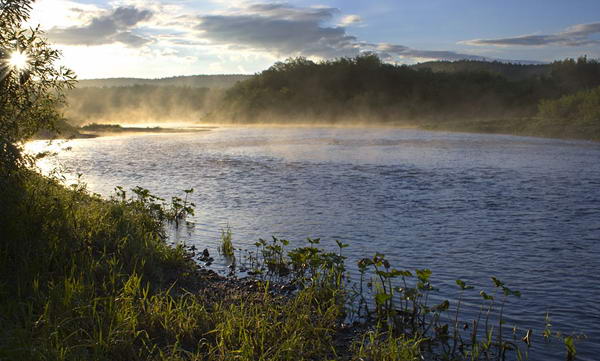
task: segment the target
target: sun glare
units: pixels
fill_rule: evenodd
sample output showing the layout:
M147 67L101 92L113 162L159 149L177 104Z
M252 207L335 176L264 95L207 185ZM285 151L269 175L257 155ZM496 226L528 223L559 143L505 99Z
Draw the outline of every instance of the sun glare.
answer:
M27 55L21 52L17 51L16 51L11 54L11 55L8 61L8 64L12 67L18 70L23 70L28 66L28 62L29 60Z

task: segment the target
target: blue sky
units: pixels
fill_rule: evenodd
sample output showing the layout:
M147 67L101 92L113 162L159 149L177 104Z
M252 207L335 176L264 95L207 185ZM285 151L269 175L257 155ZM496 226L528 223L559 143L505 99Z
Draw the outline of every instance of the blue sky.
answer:
M329 0L250 1L236 0L188 1L156 0L37 0L32 15L31 24L41 24L48 37L64 54L64 63L77 72L81 78L112 77L163 77L177 75L235 73L253 73L263 70L276 61L295 56L305 56L316 60L374 52L387 61L395 63L412 63L433 60L449 60L468 59L544 62L585 55L600 59L600 0L559 1L555 0L488 1L462 0L383 1Z

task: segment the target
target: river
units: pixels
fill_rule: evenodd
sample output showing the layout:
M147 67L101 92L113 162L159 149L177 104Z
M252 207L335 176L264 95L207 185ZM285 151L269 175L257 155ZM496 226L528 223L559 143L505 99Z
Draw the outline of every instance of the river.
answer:
M554 331L585 333L589 339L578 343L578 359L593 360L600 352L600 143L524 137L436 132L388 128L344 128L224 127L205 132L170 134L142 134L73 140L65 144L72 148L40 163L46 172L60 162L70 181L74 174L81 173L90 190L106 196L118 185L130 188L140 185L165 198L184 195L181 190L193 187L192 201L197 205L194 228L179 235L202 250L205 246L215 255L221 229L231 227L235 247L250 249L256 240L274 235L292 240L292 245L302 246L306 237L320 237L326 247L335 246L334 240L339 239L350 245L345 251L349 263L378 252L385 254L394 267L405 269L431 268L434 286L440 287L440 298L454 298L458 294L454 280L460 278L475 286L475 291L493 288L489 276L495 276L523 294L522 298L513 300L507 308L508 323L535 328L538 339L544 327L546 311L550 313ZM531 355L531 359L563 359L563 348L555 345ZM43 141L28 144L28 149L43 149ZM216 260L214 267L223 268L222 261Z

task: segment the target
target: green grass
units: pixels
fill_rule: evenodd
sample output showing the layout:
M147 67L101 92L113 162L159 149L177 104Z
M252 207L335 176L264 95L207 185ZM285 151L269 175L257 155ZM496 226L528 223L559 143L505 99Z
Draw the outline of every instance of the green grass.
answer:
M486 119L478 120L469 119L461 120L455 120L440 122L433 122L422 124L420 127L427 130L444 131L450 131L474 133L505 134L521 136L530 136L547 138L568 139L576 139L596 141L600 141L600 123L581 124L569 121L538 117L523 118Z
M235 249L233 246L232 237L232 232L229 226L225 229L221 229L221 244L219 248L220 252L225 256L230 258L235 256L234 255Z
M3 325L0 335L0 358L15 359L69 359L115 357L132 357L135 340L139 337L129 295L143 290L147 296L161 291L177 280L192 274L195 268L192 261L181 248L171 248L164 242L163 227L148 203L136 200L102 200L78 188L66 189L52 180L24 170L17 176L3 180L0 227L3 231L3 241L0 246L0 315Z
M3 236L0 247L0 360L420 360L423 354L440 359L500 359L519 342L517 334L503 336L495 332L482 339L459 330L459 321L444 322L459 315L450 312L447 301L437 306L427 305L427 295L432 289L429 270L405 271L393 269L383 255L362 259L359 265L363 278L369 275L374 309L360 315L350 303L370 295L350 288L346 284L343 250L347 245L337 241L338 252L327 252L318 247L320 239L309 239L307 246L286 250L289 241L273 237L272 241L259 240L256 244L256 252L238 262L256 273L256 282L227 280L200 269L183 246L170 246L165 242L164 223L174 215L161 199L138 187L133 190L134 198L129 198L121 187L111 200L89 194L81 185L66 187L54 180L20 168L0 180L0 227ZM499 325L506 295L521 295L494 278L496 291L502 292ZM485 317L485 332L493 306L493 297L483 293L483 301L489 311ZM342 323L356 315L364 321L358 328L349 328ZM563 337L568 348L575 352L574 337ZM294 292L281 292L281 282L289 282ZM459 280L461 294L471 288ZM223 239L231 241L231 230L225 230ZM404 287L394 287L400 279ZM547 328L548 338L554 333Z
M205 276L182 247L170 247L165 241L161 211L154 198L138 190L136 198L126 198L122 190L114 199L107 200L91 195L77 185L67 189L54 180L21 169L17 174L1 180L0 224L3 234L0 255L0 359L17 360L281 360L354 358L345 347L339 347L336 337L345 310L337 290L324 288L321 283L306 287L291 296L279 296L269 291L268 283L259 284L258 288L244 290L222 285L219 280Z

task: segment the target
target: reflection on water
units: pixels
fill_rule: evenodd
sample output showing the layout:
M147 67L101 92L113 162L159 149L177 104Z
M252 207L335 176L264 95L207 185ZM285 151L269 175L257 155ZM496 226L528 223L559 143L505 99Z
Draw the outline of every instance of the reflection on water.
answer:
M257 239L277 235L301 244L306 237L320 237L334 246L334 238L350 244L346 252L352 262L377 251L384 253L397 268L427 267L432 269L434 282L442 288L440 298L455 296L453 280L459 277L481 288L490 288L489 276L496 276L525 295L509 307L508 321L543 330L545 312L550 312L555 330L585 332L591 340L579 346L578 356L590 360L600 351L599 305L600 286L600 145L596 143L505 136L454 134L380 128L367 129L221 128L206 133L142 135L75 140L67 144L73 149L44 164L46 171L58 159L71 175L82 172L92 191L107 195L118 185L129 187L142 186L161 196L169 197L186 188L194 187L193 201L197 204L196 225L188 237L200 248L208 247L215 254L221 229L229 224L234 232L234 245L251 247ZM548 358L561 359L561 347L545 354Z

